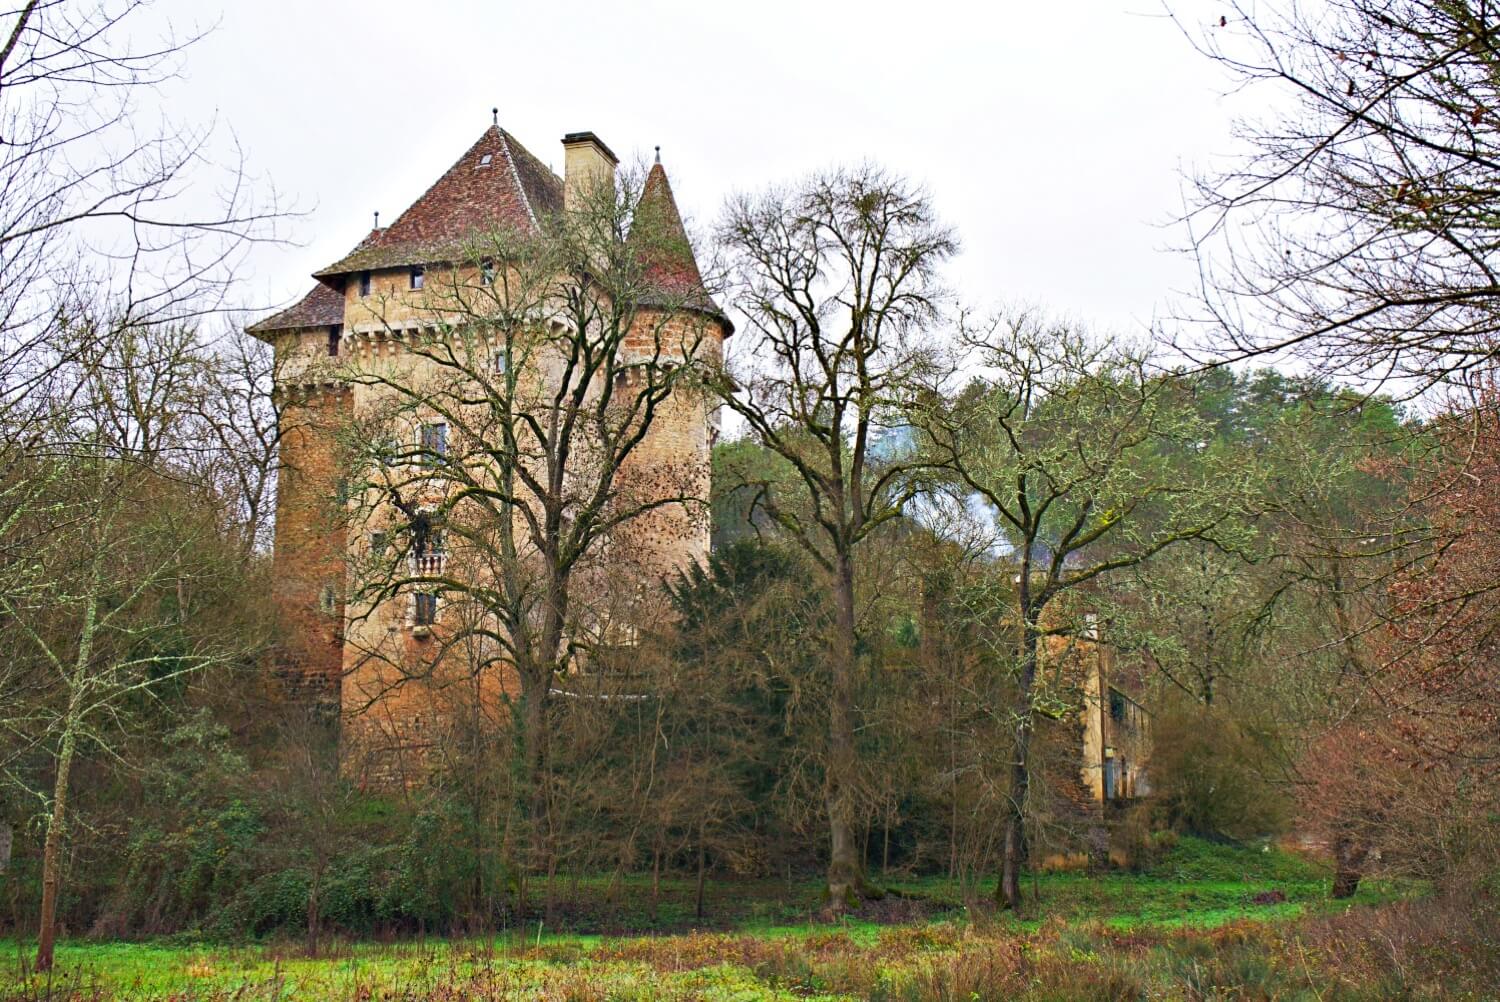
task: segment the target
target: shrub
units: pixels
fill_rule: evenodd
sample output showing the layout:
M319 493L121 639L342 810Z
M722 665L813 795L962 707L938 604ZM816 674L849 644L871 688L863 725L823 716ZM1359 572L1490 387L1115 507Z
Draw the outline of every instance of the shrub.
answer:
M1195 705L1169 706L1154 722L1151 776L1157 786L1157 800L1164 807L1171 822L1193 833L1241 839L1285 831L1291 809L1286 793L1266 778L1275 774L1272 748L1268 736L1223 710Z

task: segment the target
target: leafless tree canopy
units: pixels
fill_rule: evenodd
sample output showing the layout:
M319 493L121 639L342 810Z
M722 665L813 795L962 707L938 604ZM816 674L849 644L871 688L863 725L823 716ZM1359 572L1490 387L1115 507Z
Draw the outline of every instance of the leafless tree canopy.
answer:
M829 899L837 909L872 891L863 876L854 838L860 770L855 742L854 679L859 622L856 599L860 547L879 527L898 517L919 488L928 461L901 443L910 408L943 381L941 265L958 249L956 235L941 222L926 195L907 181L869 165L813 176L798 186L732 201L720 230L734 261L738 304L747 317L755 353L723 390L723 400L745 421L755 439L796 471L795 488L762 482L755 503L823 569L838 612L828 636L829 726L824 765L830 836ZM892 434L881 449L881 432Z
M176 37L165 24L153 25L146 0L34 0L0 14L0 387L0 417L19 427L77 389L58 378L63 340L79 347L80 318L107 303L116 326L185 319L224 309L235 268L250 243L277 238L278 211L262 185L254 184L237 149L225 149L214 123L187 128L160 116L151 108L156 87L176 74L184 49L200 36Z
M1290 357L1304 360L1328 376L1393 381L1408 393L1466 378L1492 364L1500 331L1500 291L1494 264L1500 225L1495 178L1500 161L1500 27L1488 0L1279 0L1218 5L1206 22L1200 9L1179 8L1174 15L1195 45L1225 70L1235 90L1268 102L1268 111L1236 121L1246 152L1225 168L1195 178L1188 222L1201 269L1202 327L1182 342L1187 352L1207 360Z

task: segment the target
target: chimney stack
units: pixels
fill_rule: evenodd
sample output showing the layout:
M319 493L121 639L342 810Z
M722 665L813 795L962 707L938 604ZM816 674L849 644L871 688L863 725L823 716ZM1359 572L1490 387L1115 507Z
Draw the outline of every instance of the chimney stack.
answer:
M562 140L565 150L565 183L564 208L570 211L583 205L588 193L601 183L613 185L615 168L619 160L608 147L591 131L566 134Z

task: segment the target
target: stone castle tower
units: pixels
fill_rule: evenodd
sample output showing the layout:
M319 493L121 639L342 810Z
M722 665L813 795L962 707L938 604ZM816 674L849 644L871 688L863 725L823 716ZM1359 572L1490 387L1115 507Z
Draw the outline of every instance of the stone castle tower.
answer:
M464 242L485 231L543 232L553 220L581 205L594 185L613 185L617 158L592 132L563 137L565 174L562 179L496 124L391 225L371 230L344 258L314 274L317 284L299 303L248 328L275 348L281 412L281 474L275 524L275 599L287 628L281 668L294 682L341 708L345 771L377 784L415 781L450 708L442 695L441 668L407 684L403 666L430 656L427 628L434 613L416 595L391 594L372 604L354 597L355 568L381 537L350 501L346 456L363 418L381 405L381 388L348 373L404 364L412 338L431 335L439 272L469 283L494 282L493 263L465 264ZM635 218L649 210L679 250L654 258L647 272L660 297L645 296L623 348L627 352L667 330L694 330L694 358L718 359L732 326L704 287L664 170L658 161L644 180ZM707 499L715 414L705 395L673 392L621 475L649 483L649 471L667 467L684 472L691 494ZM708 554L709 526L707 516L669 505L631 526L636 564L658 578ZM498 694L515 683L502 672L483 683Z

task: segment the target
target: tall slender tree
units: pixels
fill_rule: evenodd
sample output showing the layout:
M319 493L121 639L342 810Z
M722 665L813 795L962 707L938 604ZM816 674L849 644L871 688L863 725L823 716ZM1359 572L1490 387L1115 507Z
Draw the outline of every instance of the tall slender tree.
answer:
M52 415L46 438L31 442L20 463L4 471L4 490L25 481L25 501L10 516L11 545L0 550L0 567L8 586L0 594L0 634L12 654L0 668L0 761L6 780L37 799L45 819L37 967L44 971L52 965L66 848L73 823L74 769L83 756L101 757L129 767L128 735L141 710L196 673L248 663L264 640L263 621L197 614L243 584L247 558L236 524L224 516L240 509L203 470L221 462L206 455L214 446L195 437L207 361L188 330L126 327L101 335L90 329L73 355L83 408ZM28 773L9 766L24 758L44 760L46 767Z
M941 376L942 289L938 270L957 248L955 233L941 223L927 197L909 182L872 165L815 175L797 185L731 201L719 232L733 263L735 303L747 319L751 346L722 388L723 401L744 420L750 435L792 467L791 492L775 481L761 481L753 506L808 553L825 575L835 602L835 621L827 639L828 721L823 763L829 835L828 901L833 909L843 909L875 891L863 873L860 844L857 680L860 670L859 557L861 545L882 525L897 517L917 492L925 462L907 447L907 412Z
M928 407L917 413L932 453L951 473L960 492L970 492L995 515L1000 546L1014 570L989 607L997 635L1014 637L1015 694L1010 719L1013 743L998 899L1009 908L1021 904L1020 871L1024 860L1039 664L1046 635L1078 633L1080 624L1052 614L1055 599L1119 569L1142 563L1177 542L1211 536L1227 544L1238 499L1250 496L1255 481L1230 450L1217 449L1211 428L1190 405L1191 382L1153 371L1146 356L1117 343L1099 343L1067 325L1022 313L964 335L983 373L947 408Z

